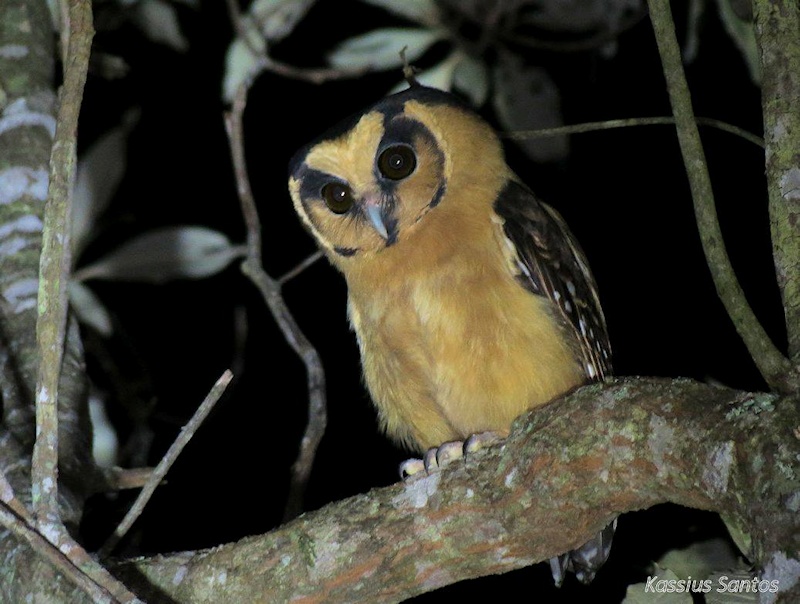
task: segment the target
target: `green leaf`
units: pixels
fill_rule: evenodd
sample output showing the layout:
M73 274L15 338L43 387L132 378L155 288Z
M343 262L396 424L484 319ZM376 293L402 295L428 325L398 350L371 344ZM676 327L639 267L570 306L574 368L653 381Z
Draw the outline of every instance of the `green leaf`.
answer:
M179 52L187 52L189 45L188 41L181 31L174 5L163 0L142 0L135 5L134 21L151 41L165 45Z
M256 75L261 69L263 62L263 55L267 53L268 43L276 43L288 36L305 15L316 0L256 0L242 16L238 30L239 36L229 45L226 55L225 71L223 78L223 99L227 102L231 102L239 85Z
M751 80L755 85L760 86L761 82L761 64L755 34L754 24L752 20L747 21L740 18L734 10L730 0L718 0L717 4L720 16L726 31L736 45L743 57L748 68Z
M94 233L97 218L108 206L122 179L127 165L127 142L130 132L138 121L139 113L138 108L126 112L121 123L109 131L94 143L81 157L78 163L71 218L71 236L73 255L77 258Z
M494 73L494 89L493 102L500 122L507 131L521 131L541 129L559 126L563 123L560 105L560 93L553 81L543 69L525 64L521 58L508 52L501 52ZM530 159L539 162L557 161L566 157L569 149L569 139L564 135L518 142Z
M682 50L682 56L683 60L686 64L690 64L696 60L700 46L700 30L704 21L706 4L706 0L689 0L688 6L685 39Z
M768 599L759 597L761 592L774 595L778 587L770 582L756 578L752 572L746 571L733 572L728 571L715 573L710 576L714 587L706 596L706 604L755 604ZM755 585L752 583L755 577Z
M648 583L640 583L629 585L627 589L626 596L621 604L692 604L693 600L691 594L684 591L680 593L676 591L678 578L673 572L667 569L662 569L656 566L656 580L661 581L666 581L663 592L654 586L648 589ZM672 590L668 591L672 585Z
M727 539L716 538L694 543L684 549L676 549L668 551L658 562L660 566L668 568L681 578L693 577L698 578L706 578L715 570L733 568L739 564L739 558Z
M223 98L225 102L231 103L238 88L242 83L255 76L261 68L263 58L255 54L242 38L236 38L228 48L225 61L225 69L223 79ZM256 35L252 36L257 42L254 49L264 51L264 41L255 30L251 30Z
M70 305L80 322L91 327L104 337L108 337L112 335L113 331L113 325L109 314L105 306L88 286L73 279L69 281L68 292Z
M453 76L453 88L457 89L468 97L475 107L480 107L485 103L488 97L489 89L489 72L487 66L481 61L465 55L461 61L457 64Z
M338 68L382 70L386 70L400 66L403 62L400 56L401 50L406 49L406 60L411 62L419 58L425 51L429 47L444 35L441 31L417 28L381 28L346 40L337 46L328 56L328 60L331 65Z
M247 16L253 19L259 30L266 40L273 43L283 39L289 35L306 14L316 0L255 0L248 9Z
M118 461L119 444L117 433L106 412L106 403L94 388L89 397L89 411L92 428L92 453L95 463L103 468L110 468L116 465Z
M433 25L437 23L439 11L433 0L361 0L364 2L384 9L400 17L426 25Z
M721 517L727 529L729 534L741 553L746 557L751 557L752 553L752 537L743 525L733 515L720 514Z
M220 272L233 260L244 255L243 246L233 246L224 234L208 228L195 226L174 226L146 232L124 243L96 262L76 272L75 278L82 280L94 278L112 280L160 283L181 278L205 278Z

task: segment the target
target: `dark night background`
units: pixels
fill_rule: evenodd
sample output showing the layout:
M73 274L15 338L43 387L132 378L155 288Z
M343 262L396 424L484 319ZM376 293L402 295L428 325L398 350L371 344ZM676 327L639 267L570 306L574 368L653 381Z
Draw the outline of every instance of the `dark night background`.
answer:
M110 341L86 333L91 373L99 384L112 392L110 411L123 437L131 433L131 400L154 439L146 462L154 465L225 367L237 367L236 379L168 476L118 554L128 555L202 548L271 530L280 523L292 464L306 419L305 377L302 364L288 348L255 290L234 265L213 278L160 285L96 282L91 285L114 314L116 334ZM573 135L569 159L556 165L535 165L509 146L509 161L518 174L562 213L584 247L599 284L619 375L685 376L753 390L764 386L716 295L704 261L674 128L652 126ZM128 23L97 33L94 50L122 56L131 68L125 78L110 81L90 73L81 123L82 149L115 124L128 107L140 107L141 117L129 140L127 173L82 262L96 258L128 236L162 225L205 224L243 242L244 233L223 125L220 89L225 51L233 33L223 2L207 1L198 10L177 6L190 49L183 54L148 41ZM285 297L302 329L319 351L326 369L329 423L309 485L307 510L396 481L396 465L407 456L377 432L375 415L361 382L356 344L345 319L345 282L322 260L285 286ZM286 187L286 165L295 150L341 118L378 100L401 76L393 71L317 86L264 73L252 88L245 117L248 166L264 229L264 265L274 277L284 273L316 249L294 214ZM733 263L756 313L780 347L785 347L780 303L772 272L762 150L734 135L701 129L723 230ZM598 50L570 53L528 53L528 59L546 66L561 90L564 123L671 114L651 25L646 18L619 36L617 53L606 59ZM562 591L553 590L545 565L451 587L416 599L420 602L441 602L482 589L511 593L518 588L542 601L622 599L625 583L645 580L647 564L670 549L725 533L716 515L664 506L622 516L610 561L590 589L577 585L571 577ZM760 92L750 81L742 57L726 35L711 3L703 20L698 59L686 68L696 112L761 134ZM359 2L319 2L288 40L275 48L275 55L296 65L319 65L325 49L352 34L397 21ZM85 524L91 540L103 539L134 495L125 492L115 499L95 498ZM442 56L436 47L417 64L430 65ZM673 2L680 29L688 7ZM246 317L246 330L237 329L236 315Z

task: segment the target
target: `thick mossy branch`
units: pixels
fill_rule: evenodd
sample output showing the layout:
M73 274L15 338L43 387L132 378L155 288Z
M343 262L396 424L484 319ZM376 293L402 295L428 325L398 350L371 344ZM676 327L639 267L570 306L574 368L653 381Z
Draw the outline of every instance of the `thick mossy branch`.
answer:
M593 385L520 418L508 441L437 473L333 503L262 536L208 550L129 562L114 571L142 596L167 595L175 602L266 601L333 602L357 601L395 602L460 580L510 571L548 558L585 542L618 514L667 502L724 513L752 535L752 560L790 590L779 601L798 601L800 589L781 574L783 568L800 568L794 557L800 543L800 524L794 503L800 498L800 474L798 470L800 411L797 400L773 395L744 393L685 380L621 379L606 385Z
M798 371L800 371L800 4L795 0L754 0L754 11L763 75L762 98L766 151L766 171L768 184L770 219L774 261L784 308L790 355Z

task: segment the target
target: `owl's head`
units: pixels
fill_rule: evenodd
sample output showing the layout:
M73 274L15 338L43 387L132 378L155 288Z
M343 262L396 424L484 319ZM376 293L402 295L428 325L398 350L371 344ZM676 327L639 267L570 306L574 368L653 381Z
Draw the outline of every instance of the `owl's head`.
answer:
M375 254L413 238L415 231L423 227L427 214L446 204L456 203L460 196L505 176L502 148L494 130L453 95L423 86L413 86L407 90L385 98L365 111L346 120L298 152L290 164L289 188L296 210L305 224L331 258L338 261Z

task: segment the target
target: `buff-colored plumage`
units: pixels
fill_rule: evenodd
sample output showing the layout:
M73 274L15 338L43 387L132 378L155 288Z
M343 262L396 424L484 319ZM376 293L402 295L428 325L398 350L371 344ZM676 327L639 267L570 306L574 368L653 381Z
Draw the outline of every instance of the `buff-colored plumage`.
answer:
M507 432L513 420L526 410L548 402L582 383L601 378L610 370L606 329L594 282L580 248L558 214L535 197L507 167L499 138L485 122L448 94L422 87L414 87L380 102L297 153L291 164L289 188L297 212L332 262L347 279L349 317L358 339L366 383L388 436L420 452L482 431ZM555 559L551 568L559 584L566 568L574 568L582 580L589 580L608 554L613 525L580 550Z
M507 431L514 418L588 380L575 339L550 297L534 294L520 284L520 256L510 242L494 204L514 175L506 165L500 141L488 125L475 115L451 103L432 103L408 93L401 111L385 123L387 111L367 111L347 131L309 147L296 161L289 187L298 213L348 281L350 320L358 338L366 382L388 435L419 451L483 431ZM349 185L355 200L381 197L374 162L392 119L409 120L424 125L427 134L416 138L417 165L414 173L398 183L394 193L397 239L389 245L369 221L333 214L320 200L305 198L300 184L306 170L334 176ZM434 208L429 204L443 182L445 188Z

